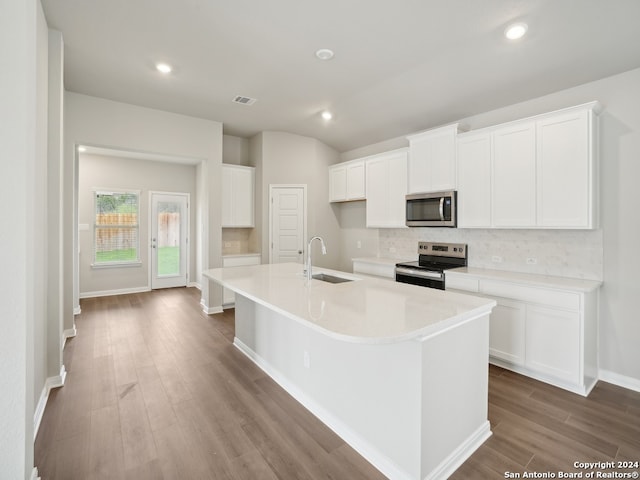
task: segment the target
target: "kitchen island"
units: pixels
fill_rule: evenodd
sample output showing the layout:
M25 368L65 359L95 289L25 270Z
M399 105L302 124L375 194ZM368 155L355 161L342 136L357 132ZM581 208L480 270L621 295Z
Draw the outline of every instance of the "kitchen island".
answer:
M445 479L491 434L487 417L489 316L495 302L491 300L320 269L313 270L352 281L334 284L315 279L305 280L301 264L270 264L255 266L215 269L204 272L205 277L235 292L236 302L234 344L286 390L390 479Z

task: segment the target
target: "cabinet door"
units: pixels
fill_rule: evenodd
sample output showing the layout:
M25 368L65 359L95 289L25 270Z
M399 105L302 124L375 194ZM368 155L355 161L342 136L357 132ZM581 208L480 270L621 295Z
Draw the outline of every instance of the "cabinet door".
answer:
M501 299L496 299L498 303L491 312L490 321L489 352L491 356L501 359L516 365L523 365L525 361L525 330L526 308L525 304L517 302Z
M593 182L592 178L593 172L590 129L592 112L584 110L556 116L552 118L538 121L536 125L538 162L538 226L562 228L593 228L592 188Z
M366 169L366 226L370 228L384 227L387 220L387 200L389 195L388 172L388 160L384 158L367 160Z
M410 137L409 164L408 193L422 193L456 189L455 141L458 128L458 124L455 124Z
M254 227L254 170L250 168L233 169L232 185L233 191L233 224L240 227Z
M329 168L329 198L330 202L343 201L347 199L347 177L346 173L347 171L346 166L342 165L340 166L334 166Z
M457 142L458 200L458 226L462 228L485 227L491 227L491 137L489 133L479 135L460 137Z
M349 200L365 199L365 164L363 160L362 162L348 164L346 168L346 199Z
M526 354L525 365L529 368L538 372L575 383L580 383L580 313L533 306L528 306L526 321Z
M222 168L222 210L221 223L223 227L233 225L233 193L232 182L233 184L232 174L233 170L224 166Z
M534 227L536 223L536 160L535 125L532 121L504 128L494 132L493 141L493 184L492 207L493 227Z
M407 183L407 153L403 152L394 155L388 159L388 174L387 178L388 186L388 198L387 196L388 208L386 226L390 228L406 228L406 205Z

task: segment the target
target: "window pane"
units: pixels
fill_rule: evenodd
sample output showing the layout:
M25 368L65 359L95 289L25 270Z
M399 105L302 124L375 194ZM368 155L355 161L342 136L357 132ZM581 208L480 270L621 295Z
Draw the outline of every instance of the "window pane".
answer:
M178 275L180 271L180 204L172 202L159 202L157 208L158 216L157 220L158 228L158 275Z
M138 232L138 193L117 193L95 192L95 233L94 256L96 263L118 263L135 262L139 260L138 249L139 245Z

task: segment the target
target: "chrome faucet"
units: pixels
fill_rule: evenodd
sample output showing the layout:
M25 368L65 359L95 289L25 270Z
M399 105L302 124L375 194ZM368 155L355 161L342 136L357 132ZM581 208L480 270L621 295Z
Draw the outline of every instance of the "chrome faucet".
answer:
M311 246L313 241L317 239L321 242L322 255L326 255L327 252L325 244L322 238L318 236L315 236L310 239L308 243L307 254L308 254L307 258L306 269L305 271L307 280L311 280L312 278L311 250Z

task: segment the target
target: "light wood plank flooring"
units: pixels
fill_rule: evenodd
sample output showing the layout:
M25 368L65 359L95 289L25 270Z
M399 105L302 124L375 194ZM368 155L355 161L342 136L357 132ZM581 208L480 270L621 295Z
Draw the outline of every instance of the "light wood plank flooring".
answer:
M35 446L35 462L42 480L105 479L235 479L293 479L373 480L385 478L342 440L296 402L274 382L233 347L233 311L207 316L200 311L198 289L183 288L82 300L82 314L75 319L79 335L66 343L64 361L68 374L65 386L51 393ZM454 479L505 479L505 472L573 471L574 461L640 460L640 394L601 382L587 399L498 368L489 367L489 415L494 435L453 475Z

